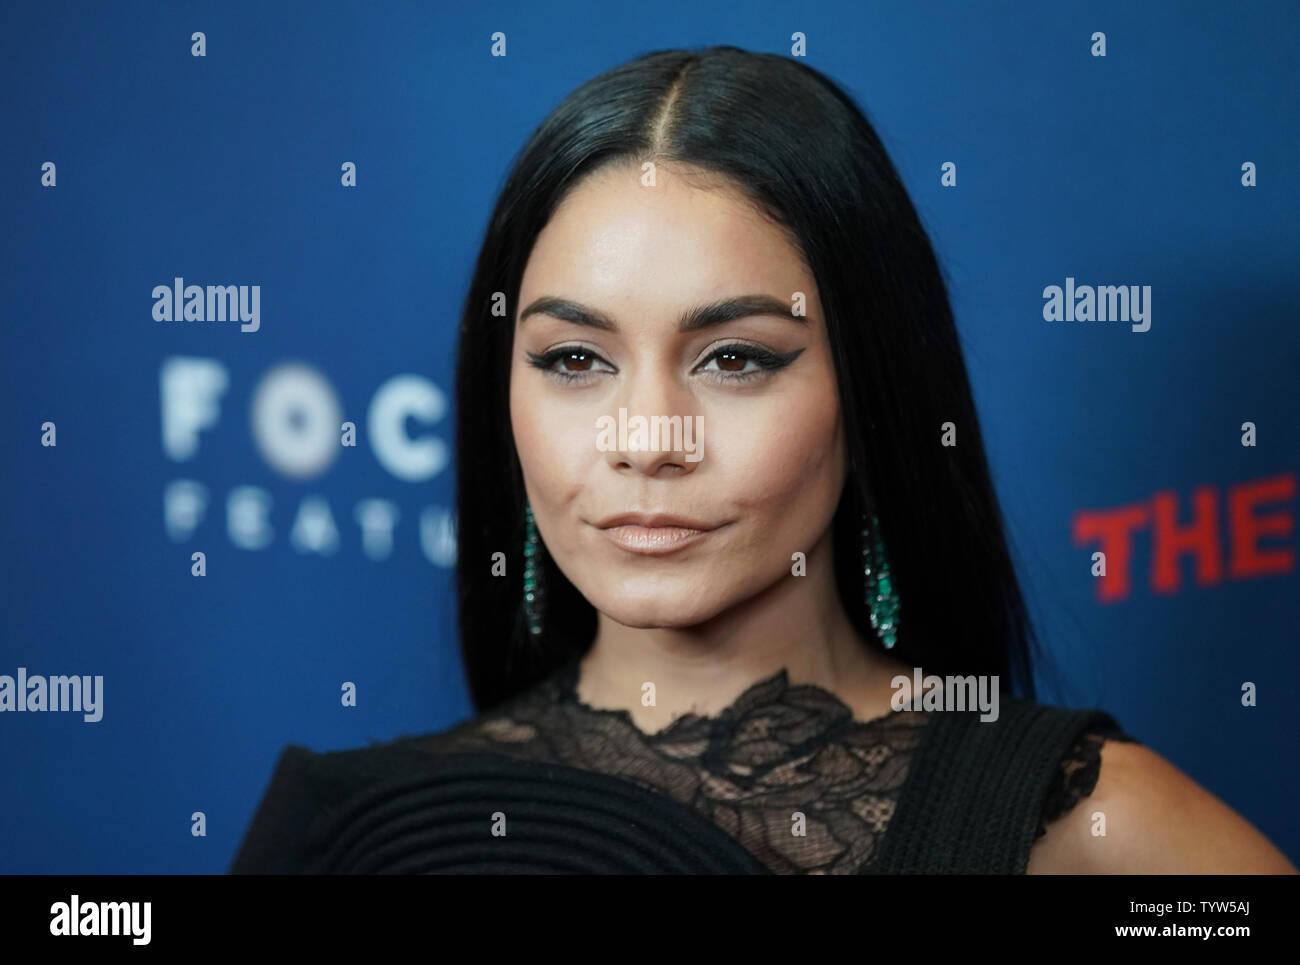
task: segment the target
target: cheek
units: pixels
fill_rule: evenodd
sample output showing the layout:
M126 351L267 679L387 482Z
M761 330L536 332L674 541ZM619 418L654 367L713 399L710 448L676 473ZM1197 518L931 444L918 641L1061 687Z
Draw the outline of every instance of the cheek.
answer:
M707 440L706 452L714 456L717 475L725 478L734 502L761 515L783 513L795 506L811 510L829 499L837 499L843 483L843 457L837 399L824 393L801 394L791 399L775 399L759 408L751 404L718 415L713 421L718 430Z
M557 398L556 394L538 390L533 387L527 373L512 377L510 399L511 426L520 463L529 486L530 496L540 506L553 510L571 501L597 458L595 416L579 402Z

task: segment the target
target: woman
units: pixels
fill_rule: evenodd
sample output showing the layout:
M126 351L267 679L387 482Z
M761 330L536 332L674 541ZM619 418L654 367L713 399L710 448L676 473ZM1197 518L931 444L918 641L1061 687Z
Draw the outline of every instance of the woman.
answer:
M463 656L480 716L449 731L338 754L287 748L232 871L634 871L826 873L985 872L1294 872L1294 868L1257 830L1099 712L1047 707L1033 702L1030 629L1012 566L944 283L925 232L875 132L847 94L795 60L724 48L649 53L581 86L541 124L514 165L490 222L462 317L458 375L459 575ZM958 683L910 695L924 673Z

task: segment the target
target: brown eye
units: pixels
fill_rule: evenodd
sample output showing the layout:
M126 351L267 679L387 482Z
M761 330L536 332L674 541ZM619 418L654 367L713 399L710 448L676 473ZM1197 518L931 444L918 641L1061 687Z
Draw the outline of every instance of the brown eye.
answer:
M757 345L737 343L718 347L706 359L696 371L714 380L735 384L766 378L793 362L803 351L802 347L790 353L777 353Z
M604 374L616 375L618 370L596 352L583 347L561 346L540 354L531 352L526 353L529 364L561 383L577 385L592 382L588 377Z

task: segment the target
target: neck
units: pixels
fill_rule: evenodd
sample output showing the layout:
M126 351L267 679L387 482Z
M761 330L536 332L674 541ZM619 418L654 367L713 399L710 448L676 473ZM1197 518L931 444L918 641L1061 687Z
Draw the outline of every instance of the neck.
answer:
M621 625L600 612L595 640L582 662L577 696L592 707L627 710L637 726L646 732L657 732L686 711L712 716L729 705L749 686L785 668L791 684L814 684L834 694L854 710L854 718L863 720L889 712L890 681L896 673L910 673L910 668L868 646L855 632L834 587L829 536L808 556L806 577L785 576L767 589L700 624L677 628L637 628ZM656 706L642 705L643 684L653 682Z

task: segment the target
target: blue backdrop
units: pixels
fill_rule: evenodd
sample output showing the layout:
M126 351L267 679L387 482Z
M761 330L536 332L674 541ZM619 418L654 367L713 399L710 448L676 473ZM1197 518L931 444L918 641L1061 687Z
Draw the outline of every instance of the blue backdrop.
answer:
M1240 9L1196 4L801 3L511 4L53 3L7 4L0 36L3 89L0 371L0 674L103 676L98 722L81 713L0 713L0 870L8 872L224 872L284 743L334 750L450 726L472 713L454 634L451 414L455 322L487 216L512 157L547 111L581 81L648 49L724 43L791 56L794 33L806 36L806 59L859 97L899 168L945 265L1001 499L1032 610L1057 669L1043 668L1041 699L1110 709L1130 731L1234 806L1300 862L1297 538L1300 147L1300 6L1285 0ZM1046 287L1150 286L1148 330L1123 322L1047 321ZM157 321L161 293L175 285L245 286L247 321ZM357 445L338 446L337 425L355 423ZM342 706L343 682L356 684L357 706ZM1094 551L1106 551L1107 576L1094 576ZM192 576L193 552L206 554L206 576ZM496 31L505 33L506 57L491 56Z

